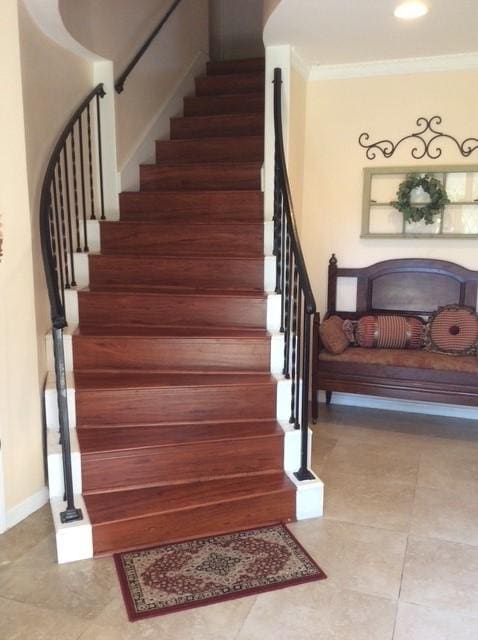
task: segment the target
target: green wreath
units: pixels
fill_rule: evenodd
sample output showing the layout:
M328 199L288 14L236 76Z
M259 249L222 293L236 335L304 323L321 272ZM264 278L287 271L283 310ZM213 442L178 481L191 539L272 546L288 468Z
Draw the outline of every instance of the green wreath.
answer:
M406 222L417 222L424 220L426 225L434 224L435 216L441 213L446 205L450 202L445 189L441 182L428 174L422 176L419 174L409 174L405 180L400 184L397 193L397 200L390 204L403 213ZM428 194L431 202L417 206L411 205L411 192L418 187L422 187L423 191Z

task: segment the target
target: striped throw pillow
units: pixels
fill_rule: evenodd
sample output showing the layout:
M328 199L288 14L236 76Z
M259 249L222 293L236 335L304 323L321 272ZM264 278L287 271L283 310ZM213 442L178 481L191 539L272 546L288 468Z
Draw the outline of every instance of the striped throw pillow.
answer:
M454 355L470 355L476 353L476 347L478 340L478 317L476 313L472 308L453 305L448 305L437 310L430 318L427 327L427 333L426 346L427 350Z
M356 332L356 339L359 346L369 348L406 349L418 349L422 347L424 343L424 324L418 317L409 317L394 315L378 315L376 316L363 316L358 322Z

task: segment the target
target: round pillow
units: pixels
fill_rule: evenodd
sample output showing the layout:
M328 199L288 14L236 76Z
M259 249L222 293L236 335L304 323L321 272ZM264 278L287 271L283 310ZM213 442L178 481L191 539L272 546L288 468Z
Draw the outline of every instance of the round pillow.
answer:
M420 349L423 345L424 324L418 317L408 317L396 315L378 315L376 316L365 316L359 319L356 331L356 341L360 347L371 348L404 349Z
M430 318L428 323L427 340L427 350L454 355L470 355L476 353L476 344L478 340L478 317L476 313L472 308L453 305L448 305L437 310Z

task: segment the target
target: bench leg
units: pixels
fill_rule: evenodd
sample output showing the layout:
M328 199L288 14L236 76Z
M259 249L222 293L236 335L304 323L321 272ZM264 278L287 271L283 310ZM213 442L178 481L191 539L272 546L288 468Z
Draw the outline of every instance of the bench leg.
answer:
M332 397L332 391L328 390L326 392L326 404L327 406L330 405Z

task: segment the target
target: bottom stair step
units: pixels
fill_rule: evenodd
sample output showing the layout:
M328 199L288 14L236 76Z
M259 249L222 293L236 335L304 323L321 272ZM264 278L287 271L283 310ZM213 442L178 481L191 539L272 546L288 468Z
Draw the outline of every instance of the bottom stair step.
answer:
M95 555L108 554L123 550L132 549L170 542L223 533L279 522L286 522L295 519L295 487L283 472L253 476L146 488L115 492L86 495L85 501L93 528L93 546Z

